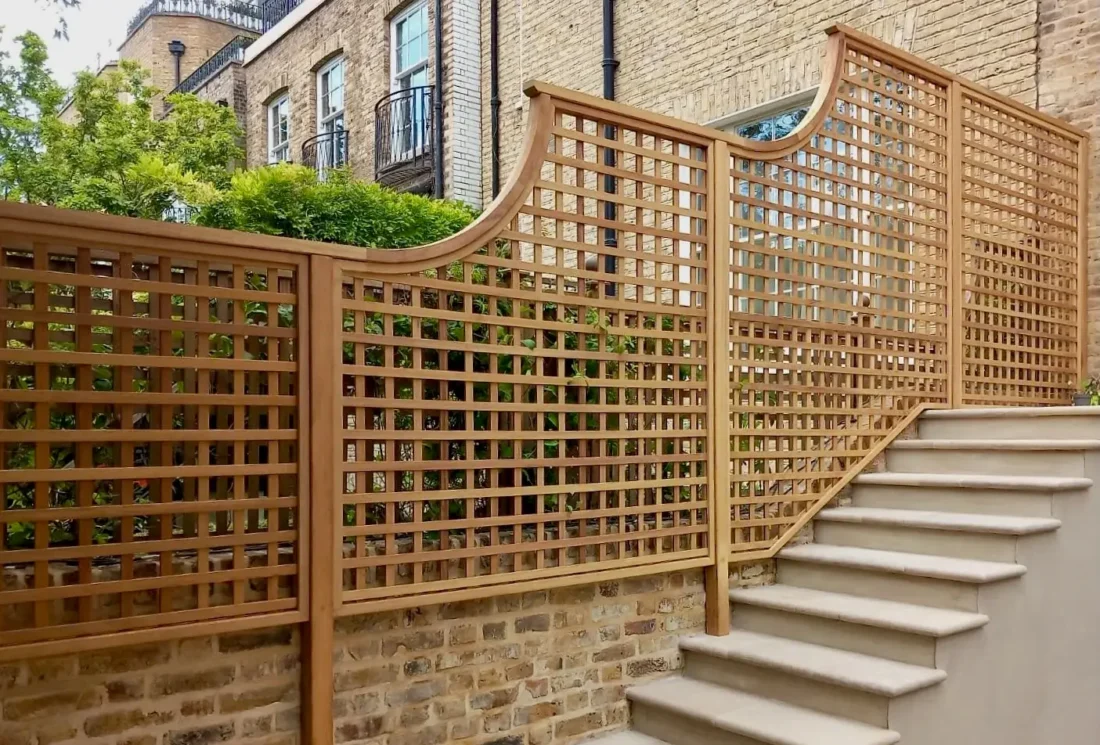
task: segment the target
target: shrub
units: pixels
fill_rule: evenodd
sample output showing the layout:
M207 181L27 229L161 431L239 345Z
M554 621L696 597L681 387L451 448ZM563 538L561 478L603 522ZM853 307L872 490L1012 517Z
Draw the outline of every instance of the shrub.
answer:
M200 225L257 233L369 247L410 247L441 240L468 225L476 215L470 208L459 202L435 200L421 196L394 192L375 184L355 180L346 171L331 171L321 181L313 169L298 165L279 164L234 174L228 189L217 193L207 204L202 205L196 220Z

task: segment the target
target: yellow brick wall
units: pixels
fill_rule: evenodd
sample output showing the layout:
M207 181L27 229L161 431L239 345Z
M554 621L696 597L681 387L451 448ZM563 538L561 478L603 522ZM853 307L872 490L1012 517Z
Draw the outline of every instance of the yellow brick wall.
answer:
M386 0L372 4L355 0L330 0L288 32L269 48L245 66L248 89L248 100L245 118L249 167L267 163L267 106L283 91L289 91L291 111L291 159L300 161L302 143L317 134L316 70L325 62L342 53L346 61L345 124L349 132L350 164L356 176L371 181L374 176L375 103L390 92L390 18L409 5L410 0ZM451 120L455 113L452 106L454 81L451 60L454 54L455 34L444 25L444 131L445 183L450 197L455 163ZM429 33L429 84L434 85L434 29L433 25ZM445 0L444 17L451 17L451 0ZM429 23L434 25L434 4L429 2Z
M836 23L845 23L1034 106L1036 98L1038 0L793 0L765 3L742 0L687 0L672 3L655 0L619 0L616 4L617 93L619 101L702 123L818 83L826 28ZM527 107L521 92L523 80L538 79L599 95L602 91L602 19L600 3L578 0L521 0L500 4L502 124L502 177L506 179L519 153ZM489 82L487 71L483 76L483 189L489 190L490 144L488 116ZM488 70L488 3L482 3L483 69Z
M298 742L299 654L298 632L291 627L141 645L12 663L0 664L0 742L4 745L76 745L81 742L102 745L211 745L229 742L247 742L253 745L294 745Z
M1040 16L1039 104L1042 109L1088 131L1093 139L1089 157L1090 183L1089 220L1087 313L1089 329L1088 370L1090 375L1100 375L1100 161L1097 144L1100 139L1100 27L1100 4L1095 0L1042 0Z
M701 632L705 618L702 571L692 571L339 619L336 623L334 729L336 744L439 745L459 742L480 745L569 745L598 733L624 728L629 720L624 688L680 668L679 635ZM295 628L277 628L0 664L0 744L7 745L211 745L241 742L250 745L298 745L300 738L300 641Z
M190 16L154 15L145 21L122 45L119 50L120 59L130 59L138 61L151 72L150 83L165 95L175 87L175 59L168 50L168 44L173 40L180 40L187 46L181 61L181 81L238 35L252 35L238 28L209 19ZM153 114L158 117L162 112L162 94L153 101Z
M317 70L336 55L342 54L346 61L345 126L349 131L350 163L357 176L373 178L374 104L388 89L389 45L384 3L362 3L357 0L332 0L292 29L275 44L245 66L249 94L245 119L248 148L247 159L249 167L267 163L267 105L284 91L289 92L291 115L291 160L300 161L302 144L317 133Z

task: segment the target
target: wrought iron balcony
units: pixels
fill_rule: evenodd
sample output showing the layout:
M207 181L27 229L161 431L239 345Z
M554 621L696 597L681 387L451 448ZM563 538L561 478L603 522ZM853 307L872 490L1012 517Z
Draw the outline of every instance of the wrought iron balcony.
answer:
M227 64L231 62L243 63L246 49L253 43L254 37L237 36L200 66L174 89L172 93L192 93Z
M151 16L160 14L169 15L195 15L219 21L258 33L263 31L263 17L260 6L248 0L150 0L144 4L130 21L128 27L128 34L132 34Z
M301 160L302 164L315 169L323 176L327 171L349 165L349 130L338 129L331 132L323 133L312 138L303 143Z
M262 8L263 32L267 32L286 16L295 8L302 4L303 0L262 0Z
M433 148L433 86L422 86L394 92L380 99L375 106L375 180L384 185L411 191L430 191L432 183Z

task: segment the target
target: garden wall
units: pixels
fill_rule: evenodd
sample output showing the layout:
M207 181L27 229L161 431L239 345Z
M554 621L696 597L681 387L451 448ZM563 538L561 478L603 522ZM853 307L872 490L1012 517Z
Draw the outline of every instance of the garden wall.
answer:
M480 745L565 745L597 732L624 728L628 720L625 686L675 671L681 664L675 641L680 635L701 632L704 625L704 590L701 570L340 619L336 626L335 742L380 745L435 745L464 742ZM292 745L299 742L299 635L293 626L265 630L137 646L0 665L0 745L49 745L80 742L101 745L205 745L230 741L261 745ZM746 572L745 584L768 581L769 573L759 566Z

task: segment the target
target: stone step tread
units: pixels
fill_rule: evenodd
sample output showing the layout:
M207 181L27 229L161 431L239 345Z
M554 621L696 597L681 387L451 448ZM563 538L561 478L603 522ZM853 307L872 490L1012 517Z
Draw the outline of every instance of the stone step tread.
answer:
M1055 518L1026 517L883 508L849 507L840 507L821 511L814 519L827 522L857 524L918 529L1020 536L1051 532L1061 527L1061 521Z
M1100 406L1052 406L1050 407L1010 407L988 408L969 408L934 410L927 411L922 414L922 419L954 420L959 419L986 419L1027 418L1069 416L1100 417Z
M936 685L948 676L944 671L830 647L742 630L734 630L726 636L695 635L681 639L680 645L683 650L753 665L836 686L892 698Z
M1076 477L1020 476L889 472L859 474L853 481L854 485L906 486L936 488L988 489L1047 493L1055 491L1069 491L1086 489L1092 486L1092 479Z
M665 741L631 730L617 733L590 741L594 745L669 745Z
M898 733L866 724L828 715L782 702L688 678L672 677L629 689L627 694L631 701L707 723L716 728L769 745L892 745L901 741Z
M872 549L814 543L784 548L778 555L780 559L816 563L865 570L917 576L975 584L983 584L1018 577L1026 573L1026 567L1016 564Z
M1100 439L1070 439L1060 440L1048 439L1036 440L1014 439L914 439L896 441L889 447L900 450L1007 451L1076 451L1100 449Z
M989 620L988 615L843 594L779 584L769 586L730 590L731 602L788 612L937 638L945 637L984 626Z

